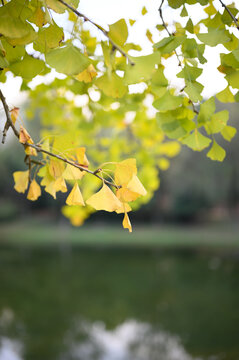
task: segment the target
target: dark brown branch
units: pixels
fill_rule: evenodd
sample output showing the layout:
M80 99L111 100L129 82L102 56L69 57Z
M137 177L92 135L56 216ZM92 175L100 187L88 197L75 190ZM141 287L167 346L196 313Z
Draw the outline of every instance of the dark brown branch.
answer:
M238 30L239 30L239 24L237 20L228 7L224 4L222 0L219 0L223 8L224 7L225 9L228 13L234 22Z
M8 105L7 106L6 100L1 90L0 91L0 98L2 102L6 116L6 120L7 119L4 127L3 134L2 142L4 145L5 141L6 135L9 128L10 127L11 127L15 135L19 138L19 133L15 127L12 121Z
M83 18L84 20L89 22L100 30L109 40L109 41L112 45L113 49L117 49L129 62L132 65L134 65L134 63L130 58L126 52L120 47L109 37L109 33L102 27L98 24L89 19L86 15L83 14L73 7L67 3L63 0L57 0L60 2L73 12L79 17Z
M93 175L105 183L117 189L121 188L121 186L118 186L112 182L106 180L102 177L97 174L99 170L93 171L89 170L88 168L69 160L68 159L56 154L52 153L49 151L42 149L40 145L31 144L25 143L26 144L22 144L25 149L28 145L29 146L33 148L39 153L44 153L48 155L64 162L90 174ZM15 135L18 139L19 141L19 133L12 122L8 106L6 102L5 98L3 94L0 89L0 98L3 104L4 109L6 116L7 119L6 124L8 124L8 128L11 127ZM37 164L42 164L42 163L35 160L30 159L30 157L29 157L28 161L29 167L31 162ZM6 134L2 134L4 135L4 139L5 141Z
M4 0L1 0L3 7L5 5L4 2Z
M169 32L169 31L163 17L162 8L164 1L165 0L162 0L160 6L158 10L159 12L160 17L162 21L162 23L169 36L173 35Z

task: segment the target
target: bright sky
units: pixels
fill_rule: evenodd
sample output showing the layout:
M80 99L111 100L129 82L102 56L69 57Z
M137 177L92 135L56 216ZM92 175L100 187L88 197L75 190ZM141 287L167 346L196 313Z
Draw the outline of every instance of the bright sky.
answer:
M145 54L152 53L152 46L145 36L146 29L150 29L153 34L153 38L156 43L161 39L160 34L155 28L156 24L161 24L161 20L159 16L158 9L160 1L152 0L122 0L118 1L114 0L80 0L79 10L94 21L107 28L107 24L113 23L121 18L138 20L133 27L130 27L130 33L129 40L141 45ZM208 97L225 88L227 84L222 74L217 71L217 66L219 66L219 58L218 54L221 52L227 52L223 46L218 46L209 50L204 54L208 61L204 67L204 71L198 80L205 86L202 95ZM26 95L19 93L21 82L20 78L13 78L9 76L8 80L6 85L1 86L10 104L17 106L26 99ZM176 59L171 59L167 61L165 73L170 80L172 86L183 87L183 80L177 78L176 75L180 70L177 65ZM173 19L179 19L179 11L172 11L167 5L166 1L163 7L165 21L169 24L169 29ZM200 4L186 7L194 23L199 20L203 14ZM104 37L99 31L89 24L88 26L97 37L104 39ZM142 6L146 6L148 13L144 16L141 15ZM43 77L39 77L34 83L39 83ZM62 21L62 17L58 17L58 23ZM218 0L218 9L222 10ZM225 3L230 3L226 0Z

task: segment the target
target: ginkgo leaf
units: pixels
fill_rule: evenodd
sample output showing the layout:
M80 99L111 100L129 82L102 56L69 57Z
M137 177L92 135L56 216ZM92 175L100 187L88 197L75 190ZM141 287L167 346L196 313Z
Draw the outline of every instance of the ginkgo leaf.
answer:
M85 147L79 147L81 148L77 148L76 151L77 162L81 165L88 167L89 163L89 162L86 156L85 151L86 150Z
M34 143L31 137L27 131L23 126L20 126L19 142L23 144L34 144ZM30 147L26 147L25 149L25 153L28 155L30 155L37 156L37 152L34 148Z
M14 182L15 182L14 188L17 192L22 193L24 193L26 190L28 186L29 178L29 170L25 171L17 171L13 173Z
M84 173L86 172L82 171L74 166L69 164L67 164L66 169L64 171L62 175L65 180L79 180L86 174Z
M211 142L211 139L201 134L198 130L199 129L195 129L191 134L182 139L182 143L193 149L195 151L200 151L207 147L208 147Z
M67 187L65 181L63 177L58 177L54 183L53 186L55 188L56 192L60 191L64 193L67 192Z
M121 208L117 209L116 212L117 214L130 212L132 209L128 203L121 203Z
M130 190L126 187L121 187L123 188L118 189L116 193L120 201L125 202L130 202L134 201L141 196L141 195L135 192Z
M227 86L227 87L216 95L217 99L221 102L226 103L231 102L231 103L235 102L235 100L234 96L230 90L229 86Z
M56 198L56 191L57 193L55 186L55 181L52 181L48 183L45 187L45 191L49 193L55 200ZM41 184L42 186L42 181Z
M30 21L37 25L38 27L42 27L43 26L46 24L45 14L41 8L42 7L37 7L37 8L30 19Z
M89 216L90 212L91 212L95 211L93 209L89 211L90 210L86 208L81 206L71 206L65 205L64 207L63 205L62 211L63 215L67 217L70 221L73 226L80 226L84 223L85 219Z
M236 135L237 131L237 129L233 127L229 126L226 126L222 129L221 134L225 140L230 141L231 141L232 138Z
M127 186L128 189L139 194L143 196L147 194L147 192L143 185L140 181L138 177L135 174L130 181Z
M37 156L37 151L33 148L29 146L28 145L25 149L25 151L26 155Z
M15 123L18 117L19 112L19 108L18 107L14 107L10 112L11 115L11 119L14 125L15 125Z
M27 195L27 199L33 201L37 200L41 194L41 189L39 185L36 181L37 180L33 180L30 185L29 190Z
M127 25L124 19L121 19L119 20L113 24L109 25L109 29L108 36L117 44L121 46L123 46L126 41L128 36L128 32Z
M107 71L107 73L96 79L94 83L100 89L105 93L105 95L115 98L119 98L123 97L126 93L127 91L127 87L124 83L123 79L120 77L115 73L108 73Z
M25 144L28 142L32 144L33 142L31 137L27 131L23 126L20 126L20 130L19 141L20 143Z
M72 44L68 43L65 47L59 47L50 51L46 55L46 63L52 67L60 73L63 73L67 75L76 75L83 71L83 70L89 66L90 62L89 58L83 54L82 54L80 50Z
M71 191L66 200L66 204L69 205L81 205L85 206L85 204L80 190L77 182L75 182L74 186Z
M141 13L143 16L147 13L147 10L145 6L143 6Z
M76 76L76 79L80 81L82 81L86 83L90 83L95 76L97 75L97 71L96 70L92 64L90 64L85 70Z
M207 154L207 158L208 157L212 160L214 160L222 162L224 159L226 155L226 153L224 149L214 140L211 148Z
M129 232L132 232L132 228L131 223L130 221L127 213L125 213L124 218L122 223L123 227L124 228L129 230Z
M117 185L127 185L132 178L133 176L137 174L136 161L135 159L131 158L122 161L116 164L115 175L115 181Z
M86 201L87 205L91 206L97 210L104 210L109 212L116 211L116 210L121 208L122 204L109 187L104 183L101 189L101 190L94 194Z
M51 159L49 165L49 172L52 177L56 179L62 175L65 169L64 163L62 161L54 159Z

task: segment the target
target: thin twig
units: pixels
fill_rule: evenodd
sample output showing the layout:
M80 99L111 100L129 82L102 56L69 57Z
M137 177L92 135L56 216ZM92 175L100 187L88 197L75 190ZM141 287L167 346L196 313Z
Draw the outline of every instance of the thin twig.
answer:
M223 8L224 7L225 9L228 13L234 22L238 30L239 30L239 24L237 20L228 7L224 4L222 0L219 0Z
M39 153L44 153L48 155L64 162L90 174L93 175L102 181L111 186L116 188L117 189L121 188L121 186L118 186L111 182L98 175L99 169L95 170L97 171L92 171L85 167L79 164L69 160L68 159L61 156L53 153L49 151L42 149L40 145L25 143L26 144L22 144L25 148L28 146L33 148ZM19 139L19 133L16 128L11 119L10 112L5 98L3 94L0 89L0 98L3 104L4 109L6 116L7 119L6 124L8 124L8 127L11 127L16 137ZM30 165L30 161L37 164L41 164L42 163L37 161L28 159ZM6 134L2 134L4 135L4 139L5 141Z
M165 0L162 0L160 6L158 10L160 15L160 17L162 21L162 23L169 36L171 36L171 34L168 29L163 17L162 8L164 1Z
M4 127L3 134L2 142L4 145L5 141L6 135L9 128L10 127L11 127L15 135L19 138L19 133L15 127L12 121L10 114L9 108L6 102L6 100L1 90L0 91L0 98L2 102L6 116L6 120L7 119Z
M42 149L39 145L31 144L26 143L25 145L33 148L38 152L44 153L50 156L55 158L75 167L90 174L95 176L106 183L107 184L116 188L117 189L121 188L121 186L118 186L98 175L97 173L99 169L98 168L96 173L96 171L92 171L85 167L67 159L59 155L52 153L49 151Z
M161 0L161 3L158 10L159 12L159 13L163 26L167 32L169 36L170 36L174 35L170 33L166 24L163 17L162 7L164 2L164 0ZM182 66L181 61L179 56L176 50L176 48L174 51L176 56L178 60L178 64L181 68ZM58 0L60 1L62 0Z
M89 22L100 30L109 40L113 47L113 49L117 49L129 62L132 65L134 65L134 63L130 58L127 53L112 40L109 36L109 32L107 31L102 27L98 24L89 19L86 15L83 14L73 7L67 3L63 0L57 0L60 2L73 12L79 17L83 18L84 20Z

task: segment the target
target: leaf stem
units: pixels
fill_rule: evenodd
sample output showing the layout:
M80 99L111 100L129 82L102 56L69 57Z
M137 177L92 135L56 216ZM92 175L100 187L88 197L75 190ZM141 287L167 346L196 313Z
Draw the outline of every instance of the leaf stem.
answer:
M237 20L228 7L224 4L222 0L219 0L220 4L221 2L222 8L223 6L228 13L234 22L238 30L239 30L239 24Z
M109 32L102 27L101 26L90 19L85 15L67 3L63 0L57 0L60 2L73 12L79 17L83 18L84 20L89 22L100 30L109 40L113 47L113 49L117 49L129 62L132 65L134 65L134 63L125 51L114 42L109 36Z
M160 17L162 21L163 26L167 32L169 36L170 36L174 35L170 33L166 24L163 17L162 7L164 3L164 0L161 0L161 3L158 10L159 12ZM174 51L178 61L178 65L182 67L181 61L177 52L176 49Z

